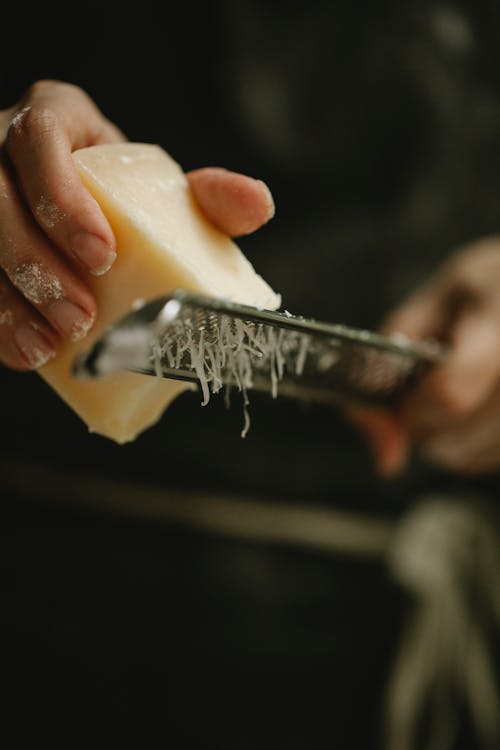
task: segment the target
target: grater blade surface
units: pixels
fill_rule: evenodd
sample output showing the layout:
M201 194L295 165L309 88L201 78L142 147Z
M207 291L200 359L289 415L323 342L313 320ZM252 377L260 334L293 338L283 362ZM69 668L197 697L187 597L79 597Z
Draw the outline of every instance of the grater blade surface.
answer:
M263 310L218 299L204 297L179 290L170 295L153 301L135 310L109 329L90 351L77 359L73 370L76 377L98 377L115 371L126 370L197 383L201 386L206 403L210 391L215 393L227 386L234 386L241 390L259 390L319 403L336 403L347 400L391 406L396 404L430 366L440 361L443 355L440 347L432 342L411 342L401 337L388 337L371 332L294 316L289 313Z

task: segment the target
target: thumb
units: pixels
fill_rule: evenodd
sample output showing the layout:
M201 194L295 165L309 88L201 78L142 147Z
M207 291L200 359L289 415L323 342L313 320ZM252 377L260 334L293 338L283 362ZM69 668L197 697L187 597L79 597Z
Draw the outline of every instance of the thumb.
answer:
M195 170L187 173L189 184L196 201L209 220L222 231L230 236L235 237L251 233L269 221L274 215L275 210L274 203L270 190L265 183L259 180L220 168L210 167Z

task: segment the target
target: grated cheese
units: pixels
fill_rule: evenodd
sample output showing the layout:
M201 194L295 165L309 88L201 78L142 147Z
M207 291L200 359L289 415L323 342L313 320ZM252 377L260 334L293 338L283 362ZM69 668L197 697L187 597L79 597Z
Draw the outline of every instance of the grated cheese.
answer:
M277 330L272 326L268 326L225 316L209 319L202 319L201 325L194 314L190 317L175 319L166 325L154 348L153 360L156 373L161 376L163 367L178 370L189 370L194 372L200 384L203 406L208 405L211 394L216 394L225 388L225 404L230 405L230 387L235 386L242 395L244 421L241 436L246 437L250 426L248 391L255 386L255 375L263 376L268 381L272 397L277 398L280 383L287 372L298 374L303 373L308 351L310 336L294 331Z

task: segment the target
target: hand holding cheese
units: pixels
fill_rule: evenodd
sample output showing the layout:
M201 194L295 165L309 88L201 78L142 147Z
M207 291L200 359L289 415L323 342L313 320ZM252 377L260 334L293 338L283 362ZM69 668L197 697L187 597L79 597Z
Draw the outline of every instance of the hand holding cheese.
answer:
M17 369L37 368L53 357L61 337L80 338L90 328L96 315L96 303L85 282L88 272L101 273L111 266L115 256L115 242L111 228L94 199L83 186L73 165L71 151L79 146L124 140L119 131L103 117L88 97L76 87L54 82L40 82L31 87L18 105L0 113L0 291L0 361Z
M0 141L4 147L0 165L0 362L17 369L41 369L44 377L94 430L123 443L157 419L170 400L184 387L128 374L97 384L75 383L69 376L71 362L79 349L85 348L113 321L127 311L136 298L150 298L178 287L261 306L276 307L278 299L226 235L248 234L272 217L274 210L271 194L262 182L218 168L199 169L185 176L175 162L158 146L124 143L124 137L99 111L83 91L68 84L46 81L34 85L16 107L0 112ZM85 344L77 345L93 330Z
M115 237L108 221L95 199L83 185L71 156L76 149L100 144L124 142L124 136L99 110L82 90L72 85L54 81L39 81L31 87L16 106L0 112L0 363L19 370L41 367L53 358L64 339L79 340L90 330L98 313L96 299L89 286L89 279L106 273L116 258ZM195 198L209 219L223 231L234 236L252 231L273 216L273 205L269 190L261 182L220 169L202 169L187 175Z

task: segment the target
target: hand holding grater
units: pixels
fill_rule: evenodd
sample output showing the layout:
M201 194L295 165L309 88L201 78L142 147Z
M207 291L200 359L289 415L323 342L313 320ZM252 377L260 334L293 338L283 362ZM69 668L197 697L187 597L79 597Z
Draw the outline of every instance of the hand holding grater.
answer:
M443 351L435 342L411 342L402 336L384 336L371 332L294 316L287 312L275 312L213 298L204 297L179 290L169 295L141 305L108 329L87 353L80 355L74 363L73 375L80 378L94 378L125 370L152 376L186 381L200 385L205 405L211 394L235 386L246 396L247 390L257 390L323 404L336 404L349 401L395 407L403 396L430 367L442 361Z

